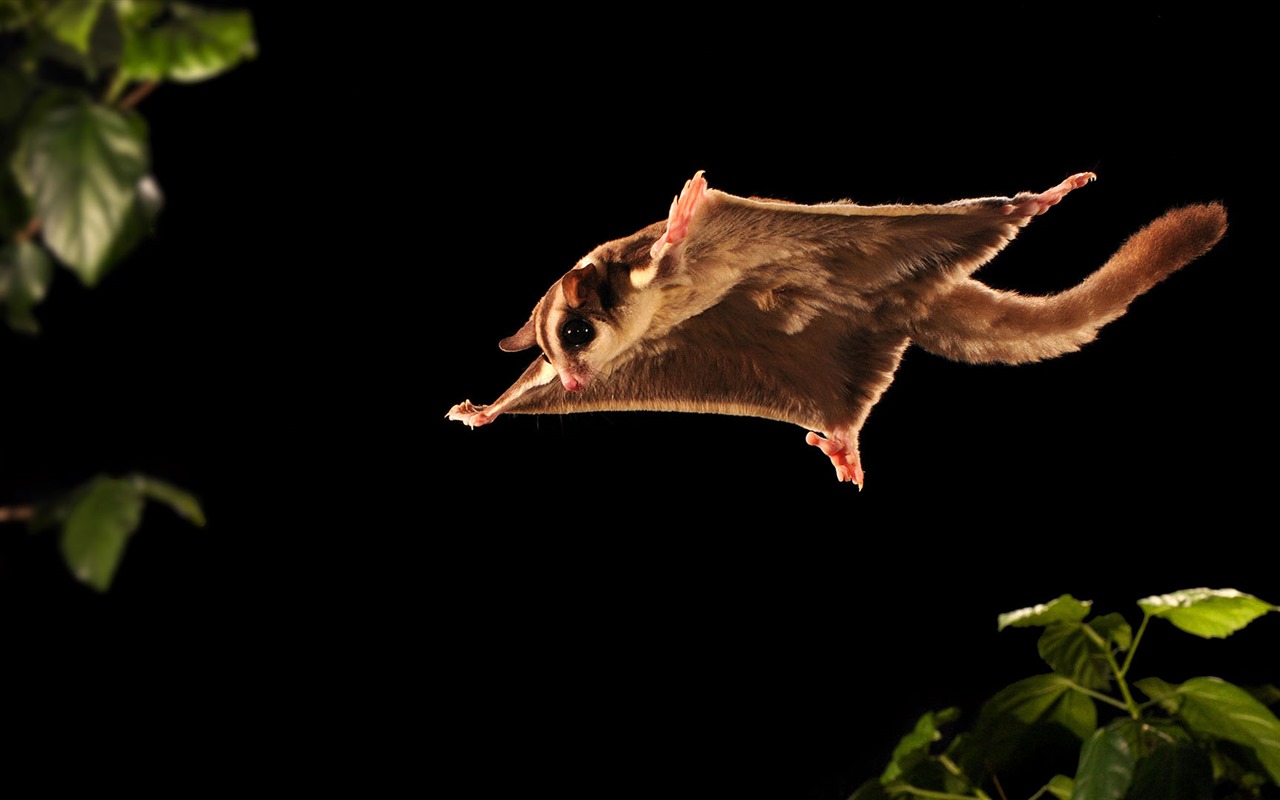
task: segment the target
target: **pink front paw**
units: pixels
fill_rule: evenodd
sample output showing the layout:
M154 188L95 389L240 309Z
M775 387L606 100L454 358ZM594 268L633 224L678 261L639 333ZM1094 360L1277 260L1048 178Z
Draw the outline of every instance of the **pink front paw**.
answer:
M864 473L861 466L856 444L852 445L845 441L837 434L828 439L813 432L809 432L806 437L806 442L811 445L816 446L830 459L836 469L838 480L842 482L849 481L855 483L861 491L864 481Z
M486 424L493 418L483 412L488 406L475 406L470 400L466 400L452 407L446 416L448 420L460 421L472 428Z

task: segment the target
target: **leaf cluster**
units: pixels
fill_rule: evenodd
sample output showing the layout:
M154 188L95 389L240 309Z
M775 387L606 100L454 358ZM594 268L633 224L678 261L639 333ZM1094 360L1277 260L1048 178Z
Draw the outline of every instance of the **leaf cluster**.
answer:
M1138 600L1143 616L1136 633L1122 615L1114 613L1090 617L1092 603L1064 595L1051 602L999 615L998 628L1042 628L1037 650L1052 672L1024 678L999 691L984 704L970 730L950 738L945 747L941 726L958 718L957 709L925 714L897 746L883 774L859 787L850 800L877 800L902 797L991 799L991 792L1004 796L998 776L1017 767L1038 764L1034 744L1054 736L1069 738L1079 750L1075 775L1044 775L1032 800L1048 794L1060 800L1191 800L1256 798L1264 786L1280 787L1280 721L1268 707L1280 698L1274 685L1250 691L1213 676L1195 677L1176 685L1153 676L1130 682L1128 675L1133 658L1151 620L1159 619L1200 638L1220 638L1233 634L1261 616L1280 608L1237 590L1197 588Z
M151 230L164 200L157 179L152 175L148 126L134 106L161 82L190 82L209 79L256 55L251 17L247 11L212 9L170 0L0 0L0 30L10 55L0 65L0 227L0 314L14 330L32 334L39 331L34 309L44 299L58 263L69 269L86 285L93 286Z

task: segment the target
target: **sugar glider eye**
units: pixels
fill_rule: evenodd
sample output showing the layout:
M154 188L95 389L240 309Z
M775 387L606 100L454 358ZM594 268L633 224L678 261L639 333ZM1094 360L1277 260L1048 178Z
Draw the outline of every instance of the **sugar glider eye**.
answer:
M593 340L596 332L590 322L583 318L577 317L568 320L562 324L559 333L561 341L568 346L582 346Z

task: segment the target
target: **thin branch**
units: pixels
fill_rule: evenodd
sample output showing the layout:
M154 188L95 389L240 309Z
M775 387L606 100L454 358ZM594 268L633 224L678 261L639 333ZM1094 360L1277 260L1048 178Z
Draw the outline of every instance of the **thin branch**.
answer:
M11 522L22 522L31 519L34 513L34 506L0 506L0 523Z
M139 103L159 86L159 82L152 80L141 84L118 102L117 108L124 110L131 109Z
M946 792L934 791L916 787L910 784L897 784L887 788L897 791L906 792L924 798L928 798L931 800L973 800L973 795L963 795Z
M19 243L25 242L35 238L39 233L42 226L42 222L39 218L33 217L25 226L14 234L15 241Z

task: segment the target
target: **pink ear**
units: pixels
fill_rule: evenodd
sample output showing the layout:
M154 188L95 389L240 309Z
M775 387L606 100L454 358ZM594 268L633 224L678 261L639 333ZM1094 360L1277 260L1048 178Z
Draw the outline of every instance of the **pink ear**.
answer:
M707 184L703 176L705 171L699 170L692 179L686 182L679 196L674 199L670 208L666 231L654 244L651 250L651 257L657 257L665 244L678 244L686 238L691 220L706 199Z
M577 308L587 301L591 295L597 293L600 279L599 267L592 263L588 263L570 271L561 280L562 291L566 301L570 307Z

